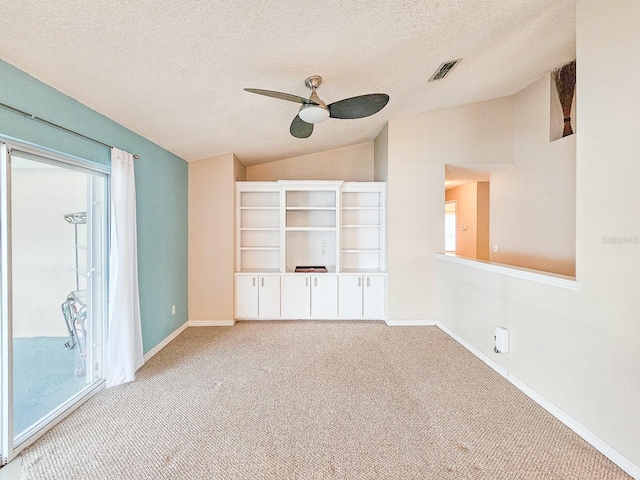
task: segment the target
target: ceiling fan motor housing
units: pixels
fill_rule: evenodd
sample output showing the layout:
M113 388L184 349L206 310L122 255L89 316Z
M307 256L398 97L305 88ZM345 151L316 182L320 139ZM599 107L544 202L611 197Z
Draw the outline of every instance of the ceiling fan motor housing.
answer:
M322 83L322 77L318 75L313 75L304 80L305 86L306 86L313 91L315 91Z

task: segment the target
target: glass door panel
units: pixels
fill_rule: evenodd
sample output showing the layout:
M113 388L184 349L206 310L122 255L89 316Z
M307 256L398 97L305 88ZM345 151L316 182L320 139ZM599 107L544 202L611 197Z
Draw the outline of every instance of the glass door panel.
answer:
M9 436L15 448L70 406L88 390L102 380L104 325L106 302L105 277L107 177L103 173L13 150L10 157L10 223L10 261L11 311L8 316L11 323L12 383L9 415L12 426Z

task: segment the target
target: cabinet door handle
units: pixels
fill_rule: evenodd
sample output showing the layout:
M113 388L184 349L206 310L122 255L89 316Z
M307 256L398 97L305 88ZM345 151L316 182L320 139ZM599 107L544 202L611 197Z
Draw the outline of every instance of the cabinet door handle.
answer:
M318 285L318 279L316 276L314 279L314 286L317 287Z
M261 287L264 287L264 277L261 277Z
M367 287L370 287L370 277L367 277L367 281L366 283Z
M305 280L305 286L308 287L309 287L309 277L306 277Z
M253 277L252 280L253 287L257 286L256 285L256 277Z
M358 277L358 287L361 287L362 285L362 278L360 277Z

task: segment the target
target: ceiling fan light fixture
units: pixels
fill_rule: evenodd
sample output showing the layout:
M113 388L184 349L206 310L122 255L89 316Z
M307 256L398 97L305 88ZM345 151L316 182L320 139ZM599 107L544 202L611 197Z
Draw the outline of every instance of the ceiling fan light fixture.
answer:
M308 123L320 123L328 119L330 115L329 109L318 105L303 105L298 114L299 117L304 121Z

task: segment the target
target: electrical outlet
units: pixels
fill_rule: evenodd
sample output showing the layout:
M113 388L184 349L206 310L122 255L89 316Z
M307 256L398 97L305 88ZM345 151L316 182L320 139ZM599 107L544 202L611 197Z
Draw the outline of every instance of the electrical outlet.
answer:
M495 341L495 345L494 349L495 353L509 353L509 331L504 327L496 327L494 337Z
M498 245L493 245L493 252L496 253L498 252Z
M176 306L174 305L172 305L171 310L171 314L174 315L176 314Z

